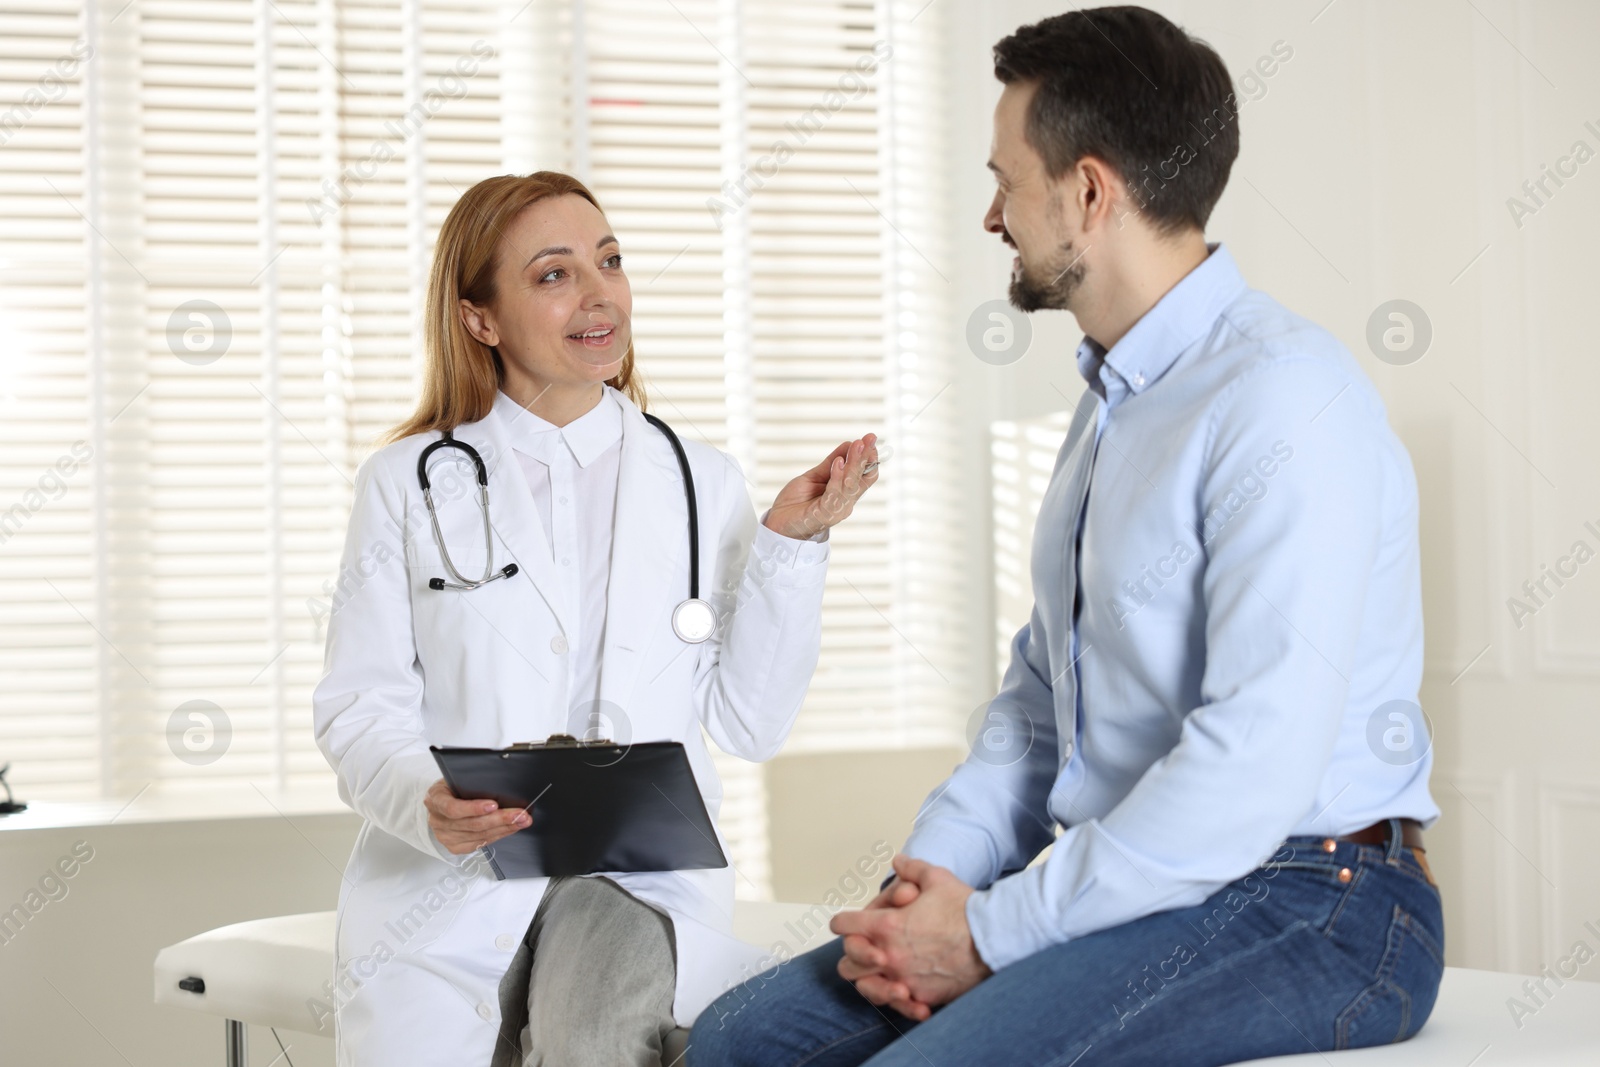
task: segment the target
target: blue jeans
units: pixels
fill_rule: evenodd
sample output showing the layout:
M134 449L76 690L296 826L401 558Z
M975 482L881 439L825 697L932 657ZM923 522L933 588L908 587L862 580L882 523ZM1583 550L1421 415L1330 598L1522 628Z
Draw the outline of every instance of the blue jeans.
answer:
M1270 861L1197 906L1159 913L1042 950L999 971L919 1024L869 1002L835 972L842 950L838 939L729 990L702 1013L690 1034L687 1067L978 1067L1094 1067L1098 1065L1220 1065L1261 1057L1378 1045L1404 1040L1418 1031L1432 1010L1443 969L1443 933L1439 892L1392 822L1388 846L1339 843L1328 853L1321 838L1291 837Z

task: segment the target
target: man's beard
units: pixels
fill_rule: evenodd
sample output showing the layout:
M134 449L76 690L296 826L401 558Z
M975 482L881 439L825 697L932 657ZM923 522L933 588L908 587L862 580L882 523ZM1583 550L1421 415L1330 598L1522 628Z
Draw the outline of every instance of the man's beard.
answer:
M1084 280L1086 269L1075 252L1071 241L1067 241L1059 248L1053 264L1049 265L1046 278L1033 277L1026 263L1010 284L1008 296L1012 305L1022 312L1031 312L1042 309L1068 309L1073 295Z

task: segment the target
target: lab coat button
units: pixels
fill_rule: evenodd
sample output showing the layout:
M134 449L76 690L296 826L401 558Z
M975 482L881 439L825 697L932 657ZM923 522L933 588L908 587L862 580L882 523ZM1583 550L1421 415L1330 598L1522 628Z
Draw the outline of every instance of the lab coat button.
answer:
M492 1010L488 1004L480 1003L476 1009L478 1015L486 1021L491 1019L493 1014Z
M496 937L495 943L497 948L503 951L511 951L514 947L516 943L515 939L509 934L502 934Z
M564 655L568 650L568 644L566 638L562 635L557 635L550 640L550 648L552 652L558 655Z

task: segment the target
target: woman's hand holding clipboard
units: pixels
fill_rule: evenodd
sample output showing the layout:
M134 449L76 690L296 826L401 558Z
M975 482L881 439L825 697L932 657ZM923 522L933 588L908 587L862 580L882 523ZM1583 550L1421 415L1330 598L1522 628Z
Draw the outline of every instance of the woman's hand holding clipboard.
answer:
M496 801L459 799L451 792L445 778L440 778L431 786L423 800L429 814L429 825L436 838L452 854L463 855L492 844L531 825L531 812L526 809L502 809Z
M456 854L482 848L497 879L718 868L728 865L682 744L672 740L623 745L607 741L583 741L558 733L545 742L517 744L505 749L431 747L450 793L429 796L430 826L443 825L454 841L440 841ZM434 821L436 811L457 814Z

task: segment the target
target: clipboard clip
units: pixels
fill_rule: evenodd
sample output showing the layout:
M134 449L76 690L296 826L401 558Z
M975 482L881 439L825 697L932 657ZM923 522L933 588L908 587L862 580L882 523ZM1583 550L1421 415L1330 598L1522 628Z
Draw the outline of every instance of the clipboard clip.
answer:
M609 739L581 740L570 734L564 733L553 733L543 742L520 742L512 744L506 751L526 751L556 748L588 748L615 747L615 742Z

